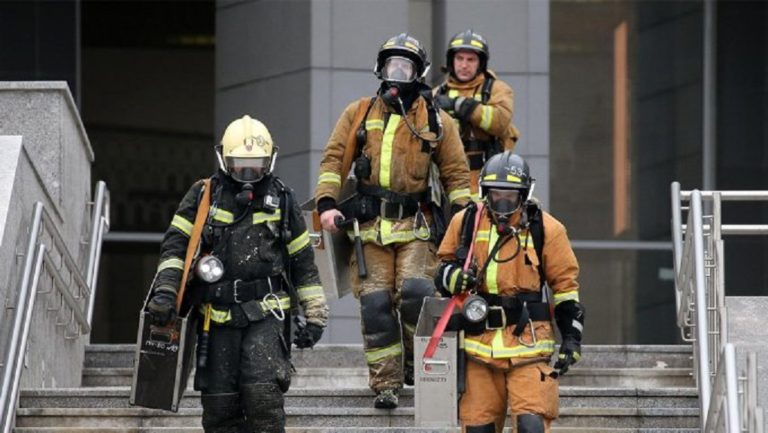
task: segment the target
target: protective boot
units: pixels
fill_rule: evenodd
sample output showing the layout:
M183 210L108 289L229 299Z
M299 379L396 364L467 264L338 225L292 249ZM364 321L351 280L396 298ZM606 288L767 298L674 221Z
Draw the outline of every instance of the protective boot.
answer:
M521 414L517 416L517 433L545 433L545 426L543 418L539 415L533 414Z
M404 366L403 374L404 376L403 381L405 385L413 386L415 382L414 371L414 366L412 362L405 361Z
M465 433L496 433L496 428L494 423L484 424L486 425L474 426L465 426Z
M285 425L284 398L278 385L273 383L255 383L241 386L241 392L246 420L247 425L252 433L285 433Z
M379 391L374 401L374 407L378 409L394 409L398 406L399 400L399 391L396 389L389 389L385 390Z
M245 426L243 412L240 402L240 393L227 393L225 394L205 394L201 396L201 401L203 408L202 423L205 433L247 433L248 431Z

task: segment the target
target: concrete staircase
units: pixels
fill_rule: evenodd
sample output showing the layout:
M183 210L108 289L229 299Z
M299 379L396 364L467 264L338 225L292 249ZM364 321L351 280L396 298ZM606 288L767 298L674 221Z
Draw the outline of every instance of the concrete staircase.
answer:
M698 432L698 396L691 374L691 346L585 346L582 362L561 379L561 415L555 424L555 432ZM134 345L94 345L87 347L81 388L22 389L15 433L134 433L203 433L200 424L201 408L198 393L189 389L178 413L130 407L128 403L132 373ZM413 388L403 390L400 408L389 411L372 409L373 393L367 389L367 374L360 346L334 345L294 353L294 363L298 371L286 399L288 433L362 432L371 433L439 433L447 429L414 428Z

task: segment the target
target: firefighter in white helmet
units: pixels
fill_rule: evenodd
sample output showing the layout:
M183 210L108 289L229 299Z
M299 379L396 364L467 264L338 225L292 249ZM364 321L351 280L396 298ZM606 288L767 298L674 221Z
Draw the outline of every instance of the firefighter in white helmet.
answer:
M203 228L197 263L208 262L208 274L197 272L185 290L184 303L204 317L198 340L198 363L195 379L195 389L200 390L203 409L202 423L206 433L245 432L274 433L285 432L284 395L290 385L291 367L289 360L290 312L292 297L303 308L307 325L297 332L294 342L299 348L311 347L319 340L327 323L328 310L303 218L290 190L272 173L277 152L269 132L262 123L246 115L227 126L220 144L215 147L220 169L211 177L210 198L211 207ZM196 182L180 203L162 242L160 261L152 287L153 293L147 309L155 324L163 325L173 320L176 314L176 300L184 265L184 260L204 182Z

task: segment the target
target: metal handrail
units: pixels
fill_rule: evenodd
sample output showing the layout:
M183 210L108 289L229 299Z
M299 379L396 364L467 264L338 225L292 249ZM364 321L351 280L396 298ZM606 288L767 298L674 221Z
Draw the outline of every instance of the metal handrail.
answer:
M62 301L56 310L60 313L65 306L69 311L69 321L55 322L59 326L66 326L64 338L73 338L90 332L92 312L103 235L109 228L109 195L104 182L100 181L97 185L96 200L93 207L88 261L85 276L72 257L56 225L41 202L35 202L15 308L16 312L4 361L2 383L0 390L0 433L10 433L13 427L24 355L26 350L33 309L39 292L37 288L43 268L50 274L53 286ZM58 262L48 251L48 247L41 241L43 230L48 234L58 255ZM80 304L84 298L87 302L84 312ZM72 285L77 287L73 295L70 291ZM67 281L61 269L66 270ZM75 332L69 333L69 328L75 328Z
M727 342L727 312L725 304L724 261L724 244L721 235L768 235L768 225L723 225L721 219L721 201L768 201L768 191L681 191L678 181L671 184L672 212L672 238L675 275L675 298L678 324L684 340L692 343L694 347L694 363L695 375L700 397L701 427L703 431L726 431L730 433L745 431L762 433L762 409L757 406L757 381L756 366L751 371L749 361L746 377L740 383L736 375L735 352L732 345ZM711 214L704 215L702 203L711 200ZM682 210L688 210L686 224L682 223ZM681 205L683 201L690 202L688 207ZM739 393L742 397L741 404L738 398Z

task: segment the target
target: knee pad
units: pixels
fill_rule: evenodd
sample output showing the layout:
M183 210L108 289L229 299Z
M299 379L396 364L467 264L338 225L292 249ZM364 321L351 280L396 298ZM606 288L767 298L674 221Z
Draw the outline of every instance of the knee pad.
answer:
M243 410L241 405L239 393L229 393L225 394L202 394L201 401L203 408L202 425L206 433L240 432L244 421Z
M493 423L477 426L466 426L466 433L495 433L496 431L495 424Z
M372 348L385 347L395 343L400 340L400 328L393 310L393 306L390 293L386 290L381 290L366 294L360 297L361 311L361 317L363 325L363 336L368 347Z
M417 324L418 319L425 297L433 296L435 292L434 282L428 279L420 278L407 278L403 280L401 292L401 301L400 312L403 322L413 326Z
M517 433L545 433L545 427L543 418L539 415L533 414L521 414L517 416Z
M255 383L241 386L241 392L246 420L246 423L251 430L255 432L272 433L283 433L285 428L284 397L278 385L273 383Z

